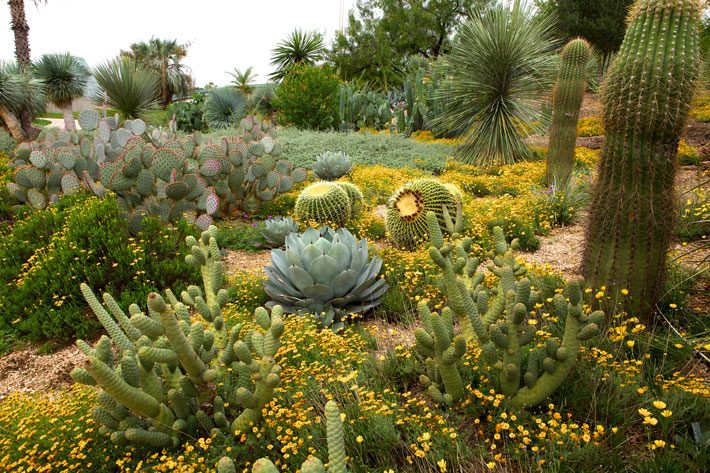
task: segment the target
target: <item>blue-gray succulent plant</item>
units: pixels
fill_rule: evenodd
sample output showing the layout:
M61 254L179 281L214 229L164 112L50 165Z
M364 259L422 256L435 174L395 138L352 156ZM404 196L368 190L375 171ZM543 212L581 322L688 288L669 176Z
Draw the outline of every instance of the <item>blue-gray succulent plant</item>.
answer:
M297 233L299 230L299 224L289 217L276 217L276 218L265 220L265 228L262 234L271 247L283 247L287 236L292 233Z
M358 240L344 227L335 231L326 226L319 230L311 228L302 233L292 233L286 237L286 250L277 249L271 250L272 266L265 267L268 278L263 285L271 300L266 307L280 305L286 313L313 313L320 328L328 327L337 332L345 326L344 317L350 314L366 312L379 304L388 288L385 279L379 277L383 261L377 257L369 258L367 239Z
M315 157L316 161L311 168L318 178L325 180L335 180L349 173L352 169L352 162L350 157L342 151L336 152L327 151Z

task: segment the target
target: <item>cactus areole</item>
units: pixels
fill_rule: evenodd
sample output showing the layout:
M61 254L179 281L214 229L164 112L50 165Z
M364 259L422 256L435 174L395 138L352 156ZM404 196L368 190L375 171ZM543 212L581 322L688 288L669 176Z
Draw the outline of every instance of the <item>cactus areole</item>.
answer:
M636 2L630 12L629 25L620 51L607 76L602 93L603 110L606 138L593 195L584 258L584 276L597 290L606 285L609 305L619 302L627 312L649 320L661 296L666 276L666 255L673 229L675 212L673 191L678 143L684 127L700 68L699 33L701 6L700 0L642 0Z

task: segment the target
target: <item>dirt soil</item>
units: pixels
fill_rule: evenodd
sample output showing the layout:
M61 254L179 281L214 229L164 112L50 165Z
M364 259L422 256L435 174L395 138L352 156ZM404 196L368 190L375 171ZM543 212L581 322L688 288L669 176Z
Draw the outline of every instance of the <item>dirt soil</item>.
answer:
M26 348L0 358L0 400L13 391L29 392L45 391L57 388L65 384L72 383L68 373L75 367L83 364L84 356L78 348L72 345L51 354L43 355L38 353L36 348Z

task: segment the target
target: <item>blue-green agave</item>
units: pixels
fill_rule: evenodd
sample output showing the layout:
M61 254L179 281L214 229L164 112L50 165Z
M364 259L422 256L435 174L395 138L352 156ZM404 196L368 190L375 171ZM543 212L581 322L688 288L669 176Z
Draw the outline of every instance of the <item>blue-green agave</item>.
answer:
M352 168L351 158L342 151L336 152L327 151L316 156L316 161L311 168L318 178L325 180L335 180L349 173Z
M297 233L299 230L299 224L289 217L276 217L272 219L265 220L265 228L262 234L270 246L275 248L284 246L286 237L292 233Z
M265 267L268 278L263 285L271 300L266 307L280 305L286 313L314 313L319 327L329 327L336 332L344 327L343 317L349 314L366 312L379 304L388 288L385 279L379 277L383 261L377 257L369 258L369 251L366 238L359 241L346 229L342 228L335 231L328 227L324 227L319 230L311 228L302 233L292 233L286 237L286 250L277 249L271 250L272 266Z

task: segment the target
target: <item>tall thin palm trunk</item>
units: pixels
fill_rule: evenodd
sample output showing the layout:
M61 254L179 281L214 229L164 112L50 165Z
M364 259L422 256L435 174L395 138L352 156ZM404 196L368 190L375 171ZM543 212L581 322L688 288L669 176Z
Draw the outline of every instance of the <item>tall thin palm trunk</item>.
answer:
M65 130L70 131L75 131L76 127L73 113L72 102L68 102L67 103L63 103L60 107L62 111L65 124Z
M161 65L161 83L162 101L164 109L169 105L170 99L170 94L168 84L168 74L167 69L168 67L167 60L164 60Z
M29 40L29 26L26 20L24 2L24 0L8 0L11 16L11 29L13 30L15 41L15 52L16 58L21 69L26 70L30 68L31 64ZM24 110L20 115L20 121L23 131L24 139L34 139L40 131L32 125L32 115L28 110Z

